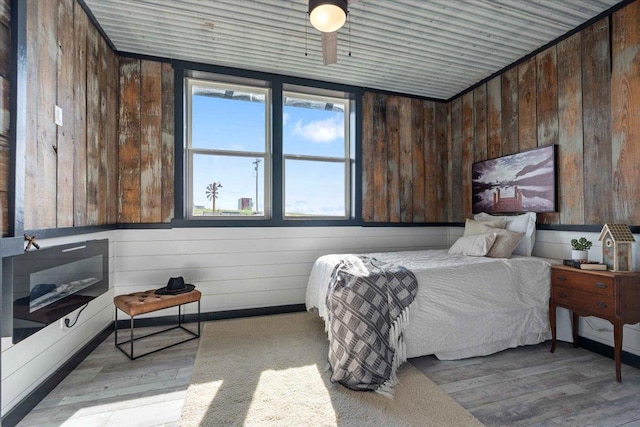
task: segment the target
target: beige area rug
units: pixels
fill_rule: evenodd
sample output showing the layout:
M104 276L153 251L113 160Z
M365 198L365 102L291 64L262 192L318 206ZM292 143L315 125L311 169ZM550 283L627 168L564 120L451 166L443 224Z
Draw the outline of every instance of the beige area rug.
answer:
M306 312L212 322L205 324L198 351L180 422L181 426L456 426L474 426L482 424L419 371L407 362L398 371L399 383L393 400L373 392L355 392L329 381L330 373L325 371L327 363L328 343L322 319Z

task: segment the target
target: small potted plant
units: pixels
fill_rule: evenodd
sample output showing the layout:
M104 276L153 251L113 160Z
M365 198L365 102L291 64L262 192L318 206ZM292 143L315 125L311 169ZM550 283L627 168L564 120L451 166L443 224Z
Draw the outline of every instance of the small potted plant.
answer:
M588 260L588 251L592 246L592 242L588 240L584 237L580 237L579 239L571 239L572 251L572 260Z

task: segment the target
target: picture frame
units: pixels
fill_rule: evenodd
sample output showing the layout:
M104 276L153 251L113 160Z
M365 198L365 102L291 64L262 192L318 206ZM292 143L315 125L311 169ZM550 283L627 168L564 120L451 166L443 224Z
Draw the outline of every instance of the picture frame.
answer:
M557 212L558 207L557 188L557 144L487 160L472 163L472 207L473 213L485 212L494 213L505 213L534 212L538 213Z

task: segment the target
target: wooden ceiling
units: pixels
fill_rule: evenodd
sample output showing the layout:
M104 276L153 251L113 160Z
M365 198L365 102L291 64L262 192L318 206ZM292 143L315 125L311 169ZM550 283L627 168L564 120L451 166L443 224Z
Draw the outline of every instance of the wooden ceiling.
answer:
M84 0L118 51L268 72L441 99L448 99L616 5L620 0L366 0L350 1L350 21L338 32L338 64L322 65L320 33L307 22L307 0Z

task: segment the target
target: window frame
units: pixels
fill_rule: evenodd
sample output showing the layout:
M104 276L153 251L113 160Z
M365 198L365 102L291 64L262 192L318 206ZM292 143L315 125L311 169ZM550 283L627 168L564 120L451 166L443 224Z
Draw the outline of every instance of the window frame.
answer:
M272 146L272 89L266 85L254 85L238 80L238 84L228 79L221 81L212 76L210 78L184 76L185 98L185 166L186 190L184 211L187 219L199 221L205 220L220 221L238 220L242 221L253 220L265 221L272 217ZM197 148L192 148L192 90L193 86L207 86L218 89L226 89L238 91L257 92L265 95L265 152L260 152ZM264 175L263 184L263 203L264 207L262 215L241 216L243 215L197 216L193 214L194 207L193 196L193 164L194 154L231 157L262 158Z
M347 220L351 218L353 209L352 202L354 189L352 182L351 174L353 159L350 140L351 140L351 104L350 100L346 95L342 97L330 93L316 88L309 88L308 92L304 90L306 88L299 87L283 88L282 92L283 110L285 106L283 101L289 96L295 98L328 103L338 100L344 104L345 108L343 113L344 119L343 138L344 136L343 157L320 156L297 154L286 154L284 151L284 136L282 142L282 216L285 221L316 220L325 220L329 221L338 220ZM332 163L344 163L344 196L345 214L340 216L320 215L291 216L286 214L286 160L314 161ZM318 92L323 92L328 93L325 95L319 95Z
M174 88L173 109L175 131L174 160L174 217L169 224L156 226L161 228L208 227L326 227L362 226L366 225L362 219L362 191L363 187L362 134L364 87L349 85L306 78L281 75L266 72L179 60L172 60ZM186 100L187 96L185 82L188 77L216 80L222 82L234 82L239 79L252 82L265 82L272 90L272 137L271 182L275 184L270 193L272 206L280 205L282 201L281 179L282 162L280 147L282 139L282 127L278 117L282 112L282 92L285 86L289 87L298 86L310 89L336 91L348 94L351 110L350 131L352 166L351 176L352 184L351 217L345 220L333 219L328 220L316 219L284 220L277 210L273 210L271 218L239 220L232 218L228 220L209 219L212 217L202 217L195 219L186 218L186 195L189 190L187 186L186 161Z

